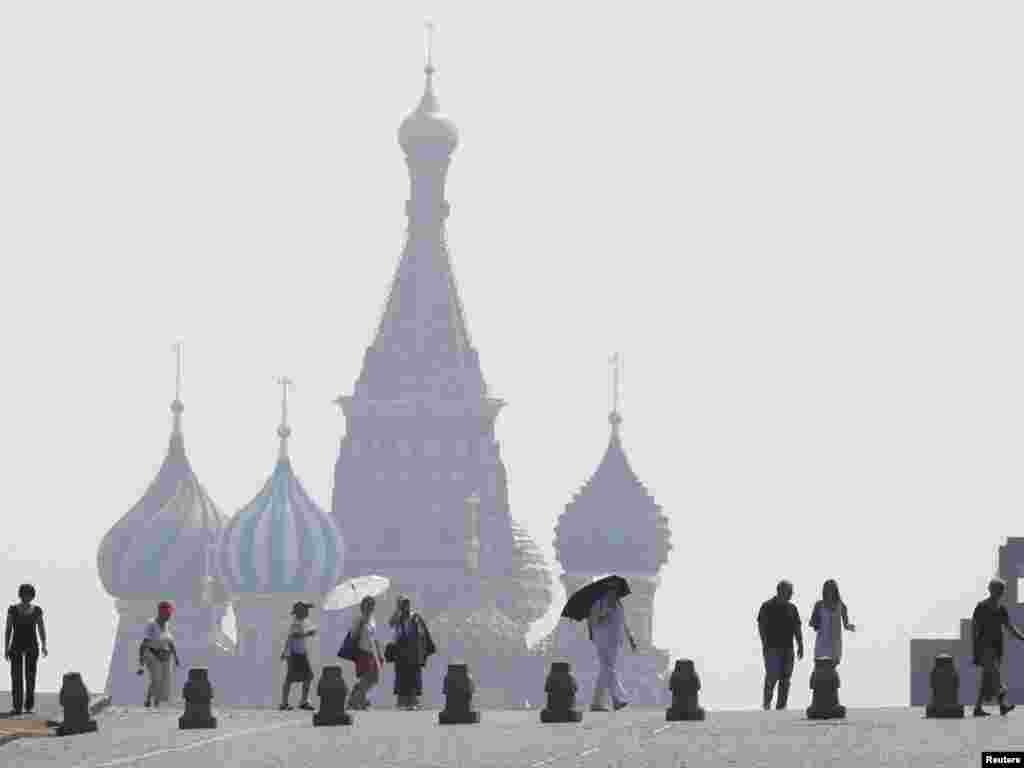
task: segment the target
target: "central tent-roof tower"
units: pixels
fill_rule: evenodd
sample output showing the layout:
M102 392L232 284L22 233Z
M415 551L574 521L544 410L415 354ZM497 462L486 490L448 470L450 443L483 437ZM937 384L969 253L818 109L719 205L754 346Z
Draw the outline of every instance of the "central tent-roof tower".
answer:
M397 138L404 153L410 177L410 197L405 206L408 219L406 243L371 347L366 352L363 369L354 389L357 396L388 400L427 397L456 400L487 395L477 353L473 350L448 251L445 223L451 209L443 194L452 153L458 145L458 132L453 122L441 113L433 84L434 69L428 44L424 92L418 105L401 123Z
M449 254L445 226L450 210L444 187L452 155L460 140L454 122L441 112L434 85L435 70L428 38L424 90L417 106L402 120L397 136L410 176L406 240L372 344L368 348L352 394L337 398L347 420L335 470L332 515L347 540L346 577L378 573L390 578L392 593L408 593L425 618L436 617L459 603L484 599L479 591L470 599L468 588L490 583L501 595L495 605L515 622L525 622L521 596L512 589L521 569L508 501L506 472L494 434L495 422L504 401L490 396L472 343ZM472 536L467 535L467 497L480 496ZM479 559L479 568L468 569L469 552Z

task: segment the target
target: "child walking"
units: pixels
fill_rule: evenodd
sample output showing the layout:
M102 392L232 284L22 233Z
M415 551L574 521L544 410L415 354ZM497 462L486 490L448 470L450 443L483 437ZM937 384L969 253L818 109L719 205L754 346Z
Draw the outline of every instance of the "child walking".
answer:
M292 683L302 683L299 709L310 710L315 709L308 701L311 684L314 676L308 657L306 638L316 635L316 628L308 626L307 620L312 603L296 602L292 610L293 621L290 627L281 659L287 661L287 673L283 684L281 710L286 711L292 709L288 702Z

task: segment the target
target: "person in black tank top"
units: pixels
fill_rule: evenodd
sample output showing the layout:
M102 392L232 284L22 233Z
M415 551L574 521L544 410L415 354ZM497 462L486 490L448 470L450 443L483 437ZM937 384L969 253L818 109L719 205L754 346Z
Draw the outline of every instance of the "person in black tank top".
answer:
M11 663L12 697L12 715L21 715L23 708L26 713L33 713L37 663L41 646L42 656L47 657L46 635L43 620L43 613L41 607L32 605L36 592L32 585L24 584L19 587L18 593L21 603L9 606L5 631L5 656Z

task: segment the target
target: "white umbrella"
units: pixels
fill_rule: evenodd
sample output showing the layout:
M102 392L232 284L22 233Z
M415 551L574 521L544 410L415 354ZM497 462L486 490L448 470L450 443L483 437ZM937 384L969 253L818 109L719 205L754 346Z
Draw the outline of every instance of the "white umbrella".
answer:
M368 596L375 597L380 595L387 591L391 583L388 578L376 575L367 575L346 580L340 584L326 596L323 605L323 611L336 611L359 605L363 598Z

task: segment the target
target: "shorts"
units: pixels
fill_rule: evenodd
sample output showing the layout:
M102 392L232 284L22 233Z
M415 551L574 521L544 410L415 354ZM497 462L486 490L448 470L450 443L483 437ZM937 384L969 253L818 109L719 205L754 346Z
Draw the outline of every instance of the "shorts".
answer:
M357 677L361 677L366 674L378 671L378 665L375 655L364 651L358 651L355 661L355 672Z
M290 653L287 658L287 676L286 680L288 683L305 682L311 682L314 676L307 654L300 654Z
M794 652L792 648L788 649L777 649L767 648L763 650L766 673L766 678L773 681L782 680L788 680L792 675L794 664Z

